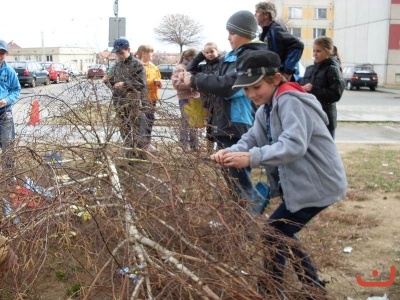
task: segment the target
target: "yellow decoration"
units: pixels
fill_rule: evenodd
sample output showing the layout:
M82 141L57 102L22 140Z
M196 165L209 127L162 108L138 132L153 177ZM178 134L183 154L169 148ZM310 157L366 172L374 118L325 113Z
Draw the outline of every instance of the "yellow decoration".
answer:
M203 103L202 99L198 98L190 98L188 103L183 106L184 113L188 116L188 121L190 126L193 127L200 128L205 127L205 119L208 115L208 111L207 109L203 107Z

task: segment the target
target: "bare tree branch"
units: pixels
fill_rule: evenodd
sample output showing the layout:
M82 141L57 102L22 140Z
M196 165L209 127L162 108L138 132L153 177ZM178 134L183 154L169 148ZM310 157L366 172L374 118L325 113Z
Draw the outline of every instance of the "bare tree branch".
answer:
M170 44L177 44L180 48L181 53L183 46L197 46L202 40L201 33L203 29L202 25L194 20L190 19L188 16L181 14L170 14L163 17L158 27L154 29L156 39L163 43Z

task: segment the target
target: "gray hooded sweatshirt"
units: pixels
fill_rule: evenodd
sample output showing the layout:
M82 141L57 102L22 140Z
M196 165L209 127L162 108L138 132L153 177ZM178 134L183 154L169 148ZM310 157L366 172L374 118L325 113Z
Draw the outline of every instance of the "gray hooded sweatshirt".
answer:
M250 167L271 166L278 166L280 179L286 206L289 211L294 212L307 207L322 207L331 205L345 197L347 185L346 176L343 164L335 143L327 129L328 119L319 102L314 95L307 93L298 83L283 83L273 95L272 107L270 115L270 127L273 144L269 144L267 132L266 116L263 104L257 111L253 126L247 133L243 134L240 141L227 150L235 152L250 152Z

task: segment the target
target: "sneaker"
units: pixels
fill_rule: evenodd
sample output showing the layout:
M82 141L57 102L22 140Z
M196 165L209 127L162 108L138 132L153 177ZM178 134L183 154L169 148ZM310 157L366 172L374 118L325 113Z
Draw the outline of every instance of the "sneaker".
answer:
M158 153L159 151L157 148L150 144L149 144L146 149L146 151L150 152L151 153Z

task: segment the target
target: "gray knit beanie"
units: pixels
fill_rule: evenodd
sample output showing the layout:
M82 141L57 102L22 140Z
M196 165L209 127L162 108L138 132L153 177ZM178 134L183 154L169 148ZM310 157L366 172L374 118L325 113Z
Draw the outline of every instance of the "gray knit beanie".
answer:
M236 33L241 36L253 39L257 36L258 24L257 20L252 12L246 10L242 10L237 12L230 17L227 22L226 29L230 32Z

